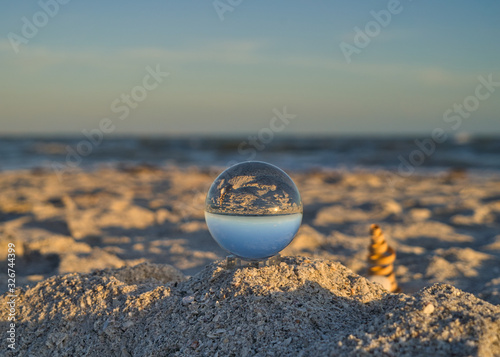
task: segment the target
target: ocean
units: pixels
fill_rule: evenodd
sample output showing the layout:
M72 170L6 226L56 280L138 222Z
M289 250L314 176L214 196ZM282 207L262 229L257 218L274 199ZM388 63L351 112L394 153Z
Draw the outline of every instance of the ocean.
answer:
M93 138L77 137L38 138L34 137L0 137L0 171L37 168L54 169L64 169L71 168L92 169L104 166L131 165L142 164L161 166L175 165L179 166L226 167L238 162L253 160L266 161L287 170L311 170L315 169L374 170L384 169L399 171L403 176L405 172L451 170L463 170L481 172L500 172L500 137L476 137L463 135L449 138L439 143L430 137L338 137L286 137L269 139L254 137L215 138L209 137L184 137L180 138L166 137Z

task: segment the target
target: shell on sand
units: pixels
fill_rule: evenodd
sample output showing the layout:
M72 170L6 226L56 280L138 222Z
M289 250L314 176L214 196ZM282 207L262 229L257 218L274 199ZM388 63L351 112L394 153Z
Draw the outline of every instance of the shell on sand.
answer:
M371 240L368 259L369 267L368 271L370 276L385 277L383 285L386 289L392 292L399 292L400 290L395 277L394 270L394 262L396 258L396 254L393 248L388 245L386 241L383 233L379 226L373 223L370 228ZM377 281L384 278L377 278L372 281L381 282Z

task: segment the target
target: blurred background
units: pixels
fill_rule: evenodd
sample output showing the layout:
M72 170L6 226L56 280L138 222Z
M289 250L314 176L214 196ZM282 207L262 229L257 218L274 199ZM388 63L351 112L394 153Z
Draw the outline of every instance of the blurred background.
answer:
M0 170L35 167L75 168L118 162L135 162L222 165L252 159L271 161L289 167L388 167L403 172L440 167L499 169L500 51L499 2L472 3L468 1L373 1L365 3L332 2L219 0L199 2L161 1L125 1L117 2L42 0L4 3L0 18L0 104Z

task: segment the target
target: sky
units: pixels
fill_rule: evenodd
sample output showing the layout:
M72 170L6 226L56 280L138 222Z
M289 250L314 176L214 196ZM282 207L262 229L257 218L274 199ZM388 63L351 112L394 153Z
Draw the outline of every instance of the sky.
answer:
M495 0L469 1L392 0L388 1L221 0L209 1L133 1L59 0L19 1L8 0L3 3L0 17L0 135L82 135L83 131L101 130L108 135L222 135L252 133L268 128L283 135L382 135L427 134L438 128L455 133L500 134L500 57L500 2Z

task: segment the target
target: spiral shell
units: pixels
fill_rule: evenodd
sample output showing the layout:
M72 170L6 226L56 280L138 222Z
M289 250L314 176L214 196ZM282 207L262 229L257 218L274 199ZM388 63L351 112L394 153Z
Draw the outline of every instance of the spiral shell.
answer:
M368 258L369 267L368 272L370 276L378 276L385 277L388 282L390 292L399 292L400 290L395 277L393 264L396 258L396 254L393 248L388 245L385 239L382 231L378 225L372 224L370 228L371 241Z

